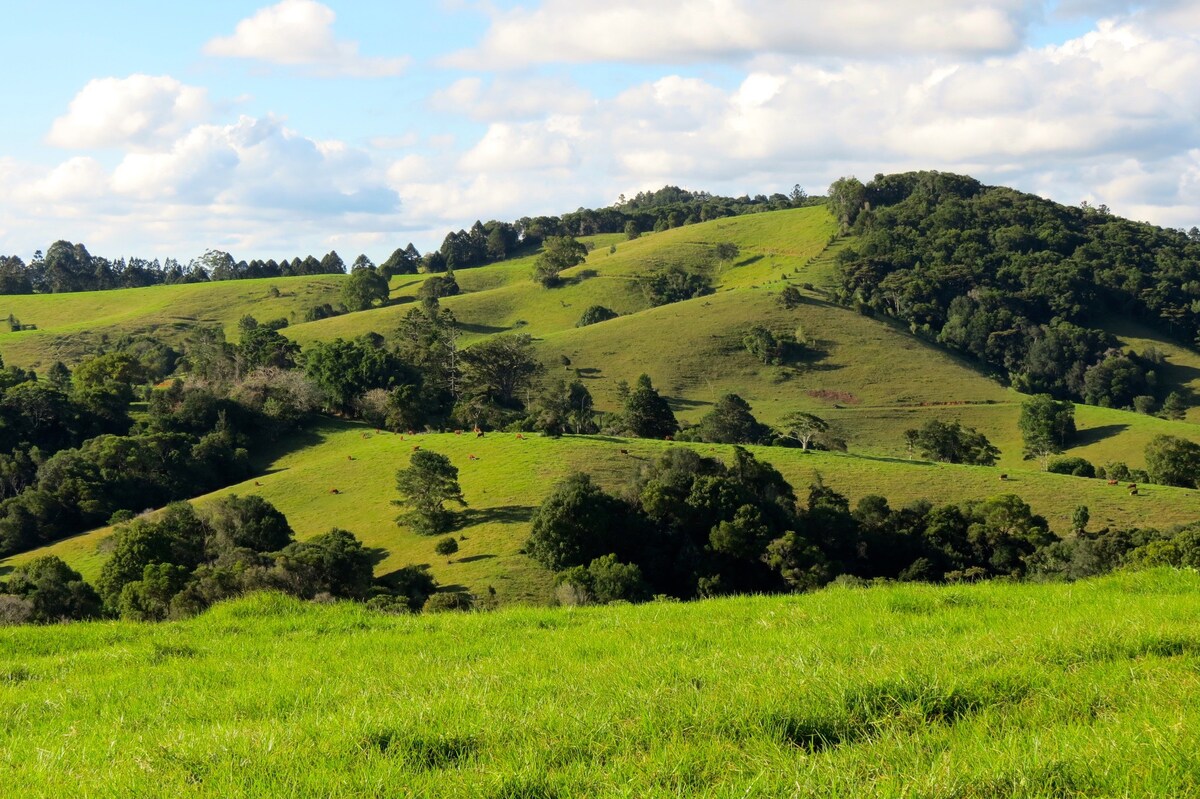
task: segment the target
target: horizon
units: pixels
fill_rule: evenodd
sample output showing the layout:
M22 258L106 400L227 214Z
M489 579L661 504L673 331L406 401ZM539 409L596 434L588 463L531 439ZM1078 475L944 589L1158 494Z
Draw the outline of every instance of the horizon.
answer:
M619 195L671 185L728 196L786 193L795 183L818 195L837 177L925 169L958 172L1069 204L1105 204L1116 214L1173 228L1200 222L1200 113L1188 79L1200 68L1200 4L1179 0L1133 3L1105 0L940 2L826 5L769 0L635 3L623 0L583 11L562 0L532 4L443 2L418 6L293 0L164 8L139 0L122 4L123 14L68 1L7 10L1 39L10 55L10 78L1 90L14 113L0 136L0 254L29 258L58 239L84 243L97 256L190 259L213 247L248 261L337 251L348 261L361 252L378 261L411 240L422 252L438 246L445 233L474 223L610 206ZM48 59L44 47L51 34L59 50Z

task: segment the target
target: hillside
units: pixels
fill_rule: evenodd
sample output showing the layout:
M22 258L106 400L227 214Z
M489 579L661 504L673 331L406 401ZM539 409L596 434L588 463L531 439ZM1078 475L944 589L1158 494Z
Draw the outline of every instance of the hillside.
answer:
M367 546L382 549L378 575L414 563L427 563L438 582L485 595L491 585L502 603L545 603L551 600L553 576L521 553L529 533L529 517L554 482L576 469L590 472L607 488L619 490L645 465L672 447L691 446L729 461L732 447L570 435L559 439L491 433L482 439L451 434L395 435L352 424L331 422L283 447L285 453L264 466L265 475L198 499L200 503L228 494L259 494L283 511L301 540L319 535L334 525L353 531ZM943 504L1013 492L1023 498L1061 534L1067 534L1072 511L1082 503L1090 508L1093 527L1169 526L1200 519L1200 492L1168 487L1143 487L1137 496L1098 480L1043 473L1028 465L1023 470L962 466L767 447L749 447L756 456L775 465L802 496L818 472L826 484L856 501L866 494L881 494L897 507L919 498ZM449 559L434 556L435 539L418 535L394 524L395 470L406 465L415 445L447 455L460 471L460 481L470 508L464 513L459 553ZM12 566L45 554L57 554L90 579L95 579L106 556L107 529L67 539L45 548L15 556L4 563Z
M1197 790L1200 711L1194 702L1200 581L1194 572L1154 571L1066 585L1002 584L836 588L805 596L759 597L584 609L515 609L486 614L388 617L348 603L321 607L266 593L223 604L190 621L157 625L110 622L1 630L6 796L161 795L200 797L431 795L452 797L679 796L1184 796Z

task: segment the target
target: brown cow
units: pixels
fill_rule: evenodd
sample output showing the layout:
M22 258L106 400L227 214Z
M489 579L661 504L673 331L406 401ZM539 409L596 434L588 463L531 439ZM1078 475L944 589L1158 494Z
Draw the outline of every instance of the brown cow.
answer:
M999 480L1003 481L1007 481L1009 476L1005 473L1003 473L999 475Z
M331 494L339 494L340 492L337 488L333 488L328 492Z
M414 445L411 450L415 452L420 450L420 446L418 445Z
M1138 488L1134 487L1129 490L1130 495L1132 496L1136 496L1140 493L1139 492Z
M1115 486L1119 484L1119 481L1115 479L1109 479L1106 483L1110 486Z

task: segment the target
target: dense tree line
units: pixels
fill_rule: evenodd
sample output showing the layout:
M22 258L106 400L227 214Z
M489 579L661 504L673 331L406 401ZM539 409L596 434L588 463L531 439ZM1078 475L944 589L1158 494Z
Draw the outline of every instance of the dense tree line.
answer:
M163 261L135 257L111 259L91 254L83 243L56 241L43 253L39 250L27 264L18 256L0 256L0 294L60 293L240 279L335 274L370 269L386 280L395 275L468 268L502 260L524 249L531 250L550 238L625 232L630 235L743 214L809 205L823 200L810 197L797 185L790 193L729 198L669 186L655 192L644 192L606 208L581 209L559 216L523 217L512 222L476 221L469 229L449 232L438 249L422 254L412 243L397 249L377 266L363 253L348 266L335 250L319 258L312 256L272 259L237 260L228 252L212 249L184 264L171 257ZM353 310L360 309L361 293L346 304Z
M84 244L57 240L43 253L39 250L27 264L19 256L0 256L0 294L60 293L142 287L154 285L208 282L241 279L333 274L344 274L348 268L336 251L331 251L319 259L310 255L303 258L239 261L225 251L210 250L184 265L171 257L162 262L135 257L110 259L90 254ZM361 255L357 264L367 259Z
M1159 391L1155 373L1160 354L1123 352L1114 336L1099 328L1104 318L1116 315L1137 319L1190 343L1200 337L1200 229L1186 233L1119 218L1101 209L1067 207L1007 188L985 186L968 177L932 171L879 176L865 185L851 178L839 180L830 188L830 208L858 237L857 243L839 253L840 299L870 313L882 313L908 322L914 332L967 353L1001 371L1020 390L1115 407L1132 407L1139 396L1152 401Z
M574 474L557 484L534 514L527 551L536 561L559 573L566 598L633 599L661 593L683 598L739 592L771 592L814 589L840 576L935 581L1025 576L1030 556L1057 540L1044 519L1014 494L938 506L922 500L894 510L882 496L866 496L852 510L847 499L817 480L803 501L777 470L738 447L730 465L679 447L645 468L620 496L603 491L585 473Z

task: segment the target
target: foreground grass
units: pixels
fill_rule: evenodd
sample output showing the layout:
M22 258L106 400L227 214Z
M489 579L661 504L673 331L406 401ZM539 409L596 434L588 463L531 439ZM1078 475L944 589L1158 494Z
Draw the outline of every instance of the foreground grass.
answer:
M227 494L260 494L284 512L301 540L327 532L333 525L352 531L381 554L377 572L383 574L411 563L428 564L437 581L487 595L492 587L501 603L545 604L552 600L553 576L522 553L529 534L531 514L555 482L576 469L590 473L609 490L620 491L640 469L672 447L691 446L706 455L732 459L732 447L601 437L565 437L560 439L492 433L479 440L472 435L428 434L401 437L355 424L328 421L311 432L286 443L283 453L265 465L265 475L197 499L200 505ZM768 447L749 447L756 456L777 466L803 499L816 476L855 502L866 494L881 494L897 507L922 497L940 504L1013 492L1023 498L1061 534L1068 534L1072 512L1080 504L1090 507L1092 527L1167 526L1200 520L1200 491L1144 485L1137 496L1099 480L1043 473L1028 465L1022 469L959 466ZM407 463L415 445L447 455L460 471L460 482L470 506L462 515L460 551L449 559L434 555L435 540L395 525L395 471ZM43 554L56 554L94 581L107 557L109 530L104 528L13 557L1 565L13 565Z
M827 590L815 595L584 609L515 609L486 614L387 618L352 605L318 606L266 594L227 603L191 621L158 625L113 622L0 630L3 796L341 797L792 796L961 797L1182 796L1200 792L1200 633L1200 576L1159 570L1069 585L990 584L956 587L901 586Z

